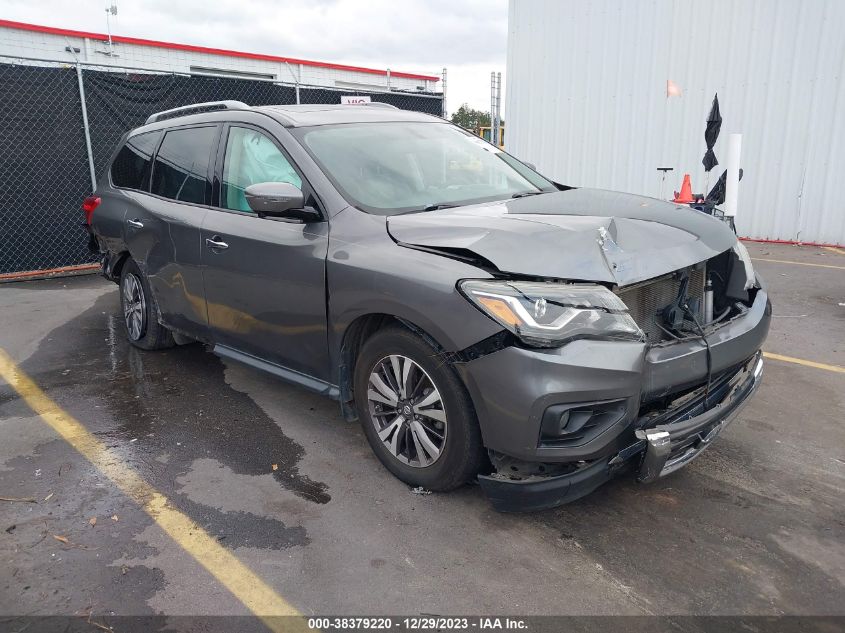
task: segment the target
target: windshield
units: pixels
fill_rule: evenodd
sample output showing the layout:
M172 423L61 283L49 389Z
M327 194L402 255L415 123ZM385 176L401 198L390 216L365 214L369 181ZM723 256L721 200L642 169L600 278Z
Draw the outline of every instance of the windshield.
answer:
M557 190L552 183L504 152L456 126L443 123L413 122L385 122L330 125L295 130L298 137L333 182L354 205L371 213L388 215L509 198L521 194L538 193Z

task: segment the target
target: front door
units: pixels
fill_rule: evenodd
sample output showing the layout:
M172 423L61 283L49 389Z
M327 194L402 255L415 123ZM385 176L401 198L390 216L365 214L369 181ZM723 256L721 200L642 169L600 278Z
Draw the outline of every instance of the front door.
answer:
M219 208L207 211L201 231L204 286L211 334L216 343L294 371L325 380L329 380L326 322L325 268L328 240L328 222L302 223L259 217L249 210L243 190L251 184L276 181L289 182L303 189L305 200L309 200L309 187L281 147L268 133L257 128L232 124L224 130L219 199Z

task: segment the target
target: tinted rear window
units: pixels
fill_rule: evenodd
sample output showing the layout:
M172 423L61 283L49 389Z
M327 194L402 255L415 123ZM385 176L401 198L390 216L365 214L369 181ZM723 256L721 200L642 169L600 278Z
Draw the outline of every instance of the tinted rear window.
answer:
M152 180L152 193L176 200L198 204L209 204L211 195L211 184L208 178L208 169L217 130L216 126L173 130L166 133L155 159Z
M148 190L151 170L151 158L160 137L161 133L157 131L137 135L128 140L117 155L111 167L111 179L114 186L133 189Z

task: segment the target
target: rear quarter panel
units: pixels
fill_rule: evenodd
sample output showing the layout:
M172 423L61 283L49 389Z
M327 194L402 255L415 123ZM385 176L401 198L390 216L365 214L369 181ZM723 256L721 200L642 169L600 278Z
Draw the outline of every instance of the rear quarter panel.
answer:
M127 250L124 231L127 202L124 192L112 188L108 184L98 187L96 194L101 198L101 203L94 212L92 219L92 228L96 237L98 238L101 250L113 255L119 254Z

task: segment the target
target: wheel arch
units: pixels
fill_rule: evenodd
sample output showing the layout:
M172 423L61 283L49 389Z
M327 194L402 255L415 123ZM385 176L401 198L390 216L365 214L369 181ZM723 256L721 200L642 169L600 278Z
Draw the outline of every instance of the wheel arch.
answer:
M340 346L338 383L340 394L341 409L345 419L352 422L358 418L354 403L354 371L359 353L365 342L377 332L391 326L401 326L417 334L431 346L435 353L447 356L448 352L436 339L420 326L405 318L396 315L384 313L369 313L356 317L344 330Z
M119 283L123 267L127 261L131 258L131 254L127 249L116 254L110 255L104 272L107 278L111 280Z

